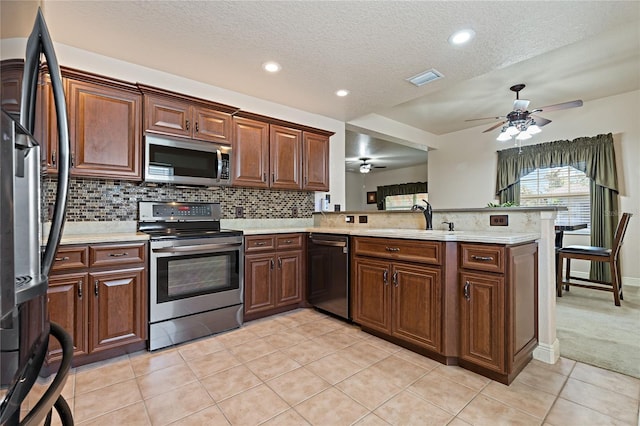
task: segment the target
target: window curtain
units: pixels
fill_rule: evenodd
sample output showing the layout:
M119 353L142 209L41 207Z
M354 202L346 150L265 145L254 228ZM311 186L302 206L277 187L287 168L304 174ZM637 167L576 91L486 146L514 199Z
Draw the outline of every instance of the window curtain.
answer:
M618 192L617 175L613 142L613 137L610 133L591 137L583 137L572 140L564 140L498 151L498 161L496 191L501 203L511 201L519 204L520 187L519 182L521 177L539 168L550 168L570 165L584 172L591 180L590 190L591 212L591 245L610 248L613 243L614 234L618 221ZM608 268L600 262L591 262L590 279L610 281L611 277Z
M398 195L412 194L421 193L427 193L427 182L413 182L415 183L394 184L396 185L378 186L377 188L377 192L378 210L385 210L385 199L387 196Z

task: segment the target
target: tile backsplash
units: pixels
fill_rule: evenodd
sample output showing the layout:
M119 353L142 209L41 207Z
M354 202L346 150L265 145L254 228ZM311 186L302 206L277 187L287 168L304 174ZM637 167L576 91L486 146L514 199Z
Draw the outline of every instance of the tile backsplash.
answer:
M248 188L224 187L203 188L195 187L183 188L167 185L150 186L127 181L77 178L71 178L66 220L70 222L91 221L134 221L138 219L137 201L220 202L222 209L222 219L235 219L235 207L243 207L244 217L248 219L297 218L310 218L314 210L314 193L303 191L283 191ZM57 180L53 178L45 178L43 188L43 215L47 216L48 208L54 204L57 185ZM297 209L297 216L293 215L293 208Z

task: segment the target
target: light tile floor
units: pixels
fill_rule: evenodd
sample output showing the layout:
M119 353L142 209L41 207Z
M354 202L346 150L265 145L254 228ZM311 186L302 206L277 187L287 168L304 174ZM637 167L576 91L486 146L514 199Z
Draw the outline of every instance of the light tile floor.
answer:
M152 353L141 352L103 362L76 368L69 377L63 394L72 408L76 423L82 425L352 425L497 425L634 425L638 423L640 380L566 359L552 365L533 360L509 387L457 367L443 365L363 332L359 328L309 309L301 310L248 323L241 329ZM33 390L24 409L35 402L42 387Z

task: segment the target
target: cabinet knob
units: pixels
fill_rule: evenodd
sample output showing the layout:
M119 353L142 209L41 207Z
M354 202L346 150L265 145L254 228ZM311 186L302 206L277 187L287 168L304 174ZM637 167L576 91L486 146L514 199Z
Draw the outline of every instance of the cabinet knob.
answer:
M398 271L394 272L392 277L393 283L395 287L398 287Z
M198 122L195 122L195 132L199 132L199 126Z
M265 182L267 181L266 173L267 172L263 173L263 177L262 181Z
M385 269L383 272L383 281L384 285L388 285L388 270Z
M94 292L96 297L98 297L99 293L99 283L97 279L94 282Z
M470 299L470 294L469 289L470 285L469 281L466 281L463 290L463 292L465 300L469 301Z
M69 260L69 257L67 256L63 256L65 257L55 257L55 261L65 261Z
M400 250L400 248L394 247L386 247L386 251L391 252L399 252Z
M54 149L51 154L51 165L54 167L56 167L56 152Z
M83 282L84 281L80 280L78 282L78 298L80 298L81 299L83 295Z
M282 269L282 258L278 258L278 268L281 269Z
M188 120L185 121L185 126L186 130L190 130L190 121Z
M262 246L266 245L266 242L262 241L258 241L260 242L256 242L255 245L256 246Z
M274 261L272 258L270 261L270 269L273 270L274 268Z
M70 167L74 167L75 165L75 161L74 157L75 157L74 153L71 153L70 158Z
M287 244L291 244L292 242L292 240L288 239L283 241L285 242L283 243Z

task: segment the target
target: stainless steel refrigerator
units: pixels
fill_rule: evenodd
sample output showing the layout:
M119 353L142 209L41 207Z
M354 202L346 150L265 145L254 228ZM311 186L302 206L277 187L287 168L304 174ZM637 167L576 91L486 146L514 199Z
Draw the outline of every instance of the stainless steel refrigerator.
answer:
M28 38L24 66L19 122L5 111L1 111L0 172L0 385L2 398L0 405L0 425L25 424L41 424L50 414L54 405L65 424L72 424L72 418L64 400L60 395L69 369L73 349L71 338L60 327L49 322L47 308L48 275L62 234L68 189L69 161L69 142L67 114L59 66L42 13L39 8L32 33ZM41 251L41 177L40 146L32 136L35 125L36 100L41 57L43 53L46 60L52 83L60 147L58 160L59 168L57 191L51 228L45 248ZM42 397L29 412L20 419L20 409L41 370L46 355L50 334L60 341L66 353L55 377Z

